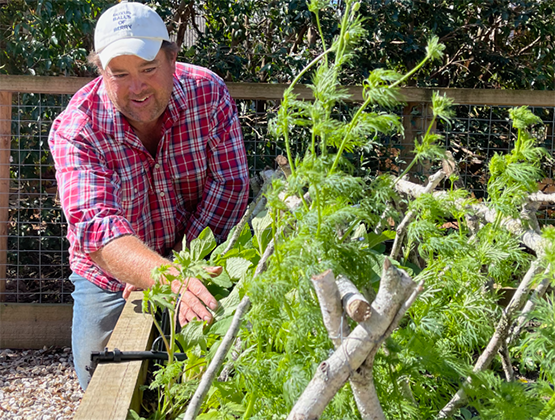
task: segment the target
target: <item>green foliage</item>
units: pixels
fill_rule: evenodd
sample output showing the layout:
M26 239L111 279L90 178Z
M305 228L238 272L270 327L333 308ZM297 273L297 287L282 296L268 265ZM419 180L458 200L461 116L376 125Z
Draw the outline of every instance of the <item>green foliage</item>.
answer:
M543 405L535 387L518 381L508 382L502 379L497 375L489 371L473 375L473 385L469 392L472 406L481 414L476 419L508 420L533 419L537 418L542 410Z
M257 82L284 81L290 80L310 59L311 51L305 40L311 26L311 14L305 1L275 1L271 2L248 0L250 1L233 2L226 0L207 0L197 3L201 13L206 19L205 26L199 29L197 42L187 52L188 56L194 63L211 68L227 80L237 80Z
M183 241L183 250L175 254L174 262L179 271L179 275L170 275L169 266L163 266L153 270L154 285L149 289L144 291L143 312L150 314L164 343L168 358L168 362L156 370L153 380L148 388L158 391L158 408L149 418L150 420L177 418L195 391L199 378L210 361L221 339L229 327L232 315L239 302L238 289L228 292L232 285L245 277L252 263L244 258L237 256L226 258L216 255L209 261L205 259L212 251L217 251L215 238L210 229L206 228L188 245L185 237ZM177 311L181 293L172 291L171 282L178 280L182 285L181 290L186 290L188 281L192 276L202 280L215 296L220 297L220 306L214 314L215 320L210 326L205 322L193 320L186 325L178 332L177 327ZM169 336L162 328L156 315L163 311L169 315ZM205 268L212 265L215 259L222 265L223 271L216 277L209 275ZM233 255L244 255L245 238L249 235L243 234ZM181 362L173 358L178 348L187 355L187 359ZM231 413L237 412L237 407L233 407L228 402L221 410L229 409Z
M439 160L445 158L445 152L444 148L438 145L438 141L444 137L430 131L438 118L445 121L446 123L450 123L454 115L452 108L455 105L453 100L449 98L445 95L441 96L438 92L434 92L432 96L432 108L433 118L420 142L415 138L415 157L409 164L398 178L399 180L412 169L416 163L420 163L424 160ZM429 42L428 47L428 57L431 58L441 53L442 49L437 46L437 38L433 37Z
M522 361L524 369L535 368L535 365L540 365L542 374L544 380L553 381L555 378L555 351L552 344L555 337L555 325L554 296L550 295L544 300L536 302L536 306L533 312L529 315L529 319L540 323L540 327L529 333L524 337L520 344L520 351L522 351Z
M0 26L3 33L0 43L0 72L7 74L56 75L89 76L93 73L87 62L87 56L92 49L94 26L101 12L114 3L106 0L99 1L49 0L42 1L24 0L16 0L0 5Z
M397 86L409 77L386 71L372 72L365 84L365 101L348 120L336 120L331 110L348 96L339 86L342 68L354 61L356 44L348 41L363 33L362 20L353 15L357 4L347 0L337 36L328 49L298 74L294 84L309 76L315 100L309 103L298 101L293 92L293 85L285 93L281 108L271 126L273 135L284 141L292 174L286 180L275 180L267 194L268 210L253 223L254 237L251 242L259 255L272 238L275 247L266 272L254 278L249 275L253 267L245 265L244 280L236 290L250 295L252 306L240 335L242 353L233 363L233 390L243 392L243 399L233 396L245 418L283 418L305 388L319 363L326 358L333 347L322 322L319 306L310 281L311 277L329 268L348 277L371 296L379 283L385 248L382 242L391 239L396 233L379 228L385 214L398 218L395 211L386 212L387 201L402 202L392 189L396 181L389 177L361 178L351 174L343 153L376 143L376 133L400 131L401 126L394 115L367 109L375 105L396 106ZM424 280L427 288L375 359L374 378L380 400L391 402L384 407L389 419L433 418L460 386L461 379L471 374L474 361L494 333L492 320L500 317L499 297L489 284L513 285L528 267L531 257L521 249L518 239L500 229L499 224L489 224L474 232L467 219L476 200L465 190L452 190L442 195L425 194L408 204L417 216L410 228L403 258L398 262L414 274L414 281ZM468 418L475 412L482 418L516 418L523 415L538 415L547 409L541 394L518 383L506 384L493 371L478 375L467 390L473 406L462 409L461 416ZM322 418L359 418L350 390L346 385L326 408ZM530 148L532 138L519 127L519 137L508 159L518 155L518 164L533 166L540 154ZM436 145L438 138L429 131L417 142L415 162L424 159L436 160L444 156ZM432 126L436 118L451 121L452 100L434 94ZM293 154L290 135L295 127L307 128L309 134L297 147L300 153ZM207 402L203 409L207 419L232 401L222 392L217 407ZM433 36L428 43L427 60L441 57L442 47ZM287 209L284 199L291 196L303 197L293 212ZM511 114L517 123L531 119L525 110L517 110ZM487 402L478 398L483 387L489 388ZM502 190L508 188L508 177L499 181ZM408 261L411 257L422 262L420 267ZM314 2L310 8L318 15Z
M396 85L404 77L390 72L376 71L366 82L365 101L348 121L334 121L331 111L336 102L344 100L346 93L338 89L340 68L352 60L354 43L344 42L362 32L362 21L353 16L356 3L347 1L345 13L340 25L341 33L331 46L334 56L321 55L317 69L312 72L312 85L315 101L311 103L302 103L296 100L291 89L287 91L273 126L274 135L282 137L287 147L292 125L310 126L311 137L304 140L304 158L295 159L288 153L292 173L287 180L287 184L274 182L275 189L267 195L273 226L275 253L267 271L246 284L246 291L251 298L253 305L248 317L251 328L242 337L249 357L239 359L235 367L248 379L248 388L256 389L257 397L254 410L261 419L283 415L290 409L310 379L316 367L332 347L321 320L320 311L309 278L331 267L335 274L343 274L361 286L373 288L369 280L378 283L384 255L374 249L391 235L369 233L367 228L375 225L380 217L367 211L375 201L375 197L364 199L369 190L363 179L348 174L342 170L347 167L342 156L345 151L354 150L374 140L376 134L401 129L398 117L385 113L366 112L369 106L379 104L395 105ZM326 409L323 418L354 418L358 417L352 398L345 387ZM311 200L304 200L298 209L289 215L280 213L285 210L280 195L302 195L307 190ZM430 58L440 53L441 49L433 39L430 43Z
M425 284L425 289L376 357L373 376L388 419L433 419L470 373L476 358L492 336L496 319L501 316L497 293L490 285L514 286L530 264L531 254L524 252L518 240L494 222L474 231L468 220L477 201L467 190L452 190L444 194L424 194L407 204L393 189L399 178L356 174L346 154L380 145L380 136L402 133L402 124L392 110L402 101L398 88L414 79L417 70L432 84L450 75L444 68L434 75L426 63L463 58L464 44L458 57L441 39L464 34L462 30L445 31L437 24L432 32L414 24L412 37L403 37L403 54L386 57L380 49L364 56L368 46L383 37L394 40L401 35L372 31L379 17L388 25L409 9L408 2L371 3L342 2L340 20L335 20L338 2L232 2L215 0L199 3L211 13L195 48L187 51L188 57L214 68L228 79L293 80L270 127L272 135L284 144L292 173L287 180L276 179L267 194L268 208L244 228L233 248L224 253L231 239L218 246L208 228L174 255L178 276L169 275L169 266L154 271L155 285L144 293L144 310L152 315L170 358L156 372L149 388L158 394L158 408L149 419L179 419L231 323L236 307L246 293L253 303L239 334L240 353L229 352L226 361L227 381L214 383L201 409L199 419L283 419L333 347L322 321L320 308L310 279L328 268L349 278L370 297L376 292L389 242L397 235L390 225L398 223L407 208L416 214L416 220L410 225L402 257L396 263ZM459 418L549 418L555 408L553 384L553 298L532 314L542 328L531 330L515 351L521 355L522 370L538 370L541 378L534 384L502 381L495 369L475 375L466 389L471 404L460 411ZM539 121L526 108L509 112L518 136L509 155L495 155L490 163L490 197L486 204L503 215L515 216L526 195L534 189L545 152L538 147L529 127ZM177 332L175 317L180 294L173 292L167 282L178 279L185 288L190 277L200 278L221 303L212 325L193 320ZM437 161L445 156L431 128L438 119L448 123L453 119L451 99L434 93L431 127L416 141L413 164L426 160ZM343 386L326 409L322 419L353 419L360 418L349 386ZM346 118L337 118L335 112L350 96L340 85L348 79L364 81L364 101ZM43 2L21 15L39 32L52 2ZM293 92L294 84L307 82L314 95L314 102L300 102ZM554 229L545 229L546 265L555 261ZM254 270L272 240L275 248L265 273L254 277ZM422 22L433 22L447 15L443 3L427 2L437 8ZM28 47L33 39L16 38L28 32L13 29L7 42ZM156 314L164 309L169 315L170 332L162 331ZM304 44L303 26L321 35L310 47ZM492 11L489 2L478 11L474 1L465 2L477 18ZM461 19L462 8L459 3L453 5L448 23ZM216 265L224 267L221 275L212 278L203 268ZM300 197L299 206L290 212L283 199ZM287 54L283 37L293 37L295 54ZM171 8L164 3L156 6L168 20ZM48 53L64 54L53 40ZM359 65L378 56L385 59L365 67ZM174 360L177 349L188 355L185 361ZM44 71L63 72L69 67L46 67ZM54 32L65 24L62 18L51 25ZM294 129L305 135L293 145ZM425 49L414 43L414 39L427 40ZM83 3L98 12L102 5ZM411 2L414 10L428 6ZM475 83L471 73L463 83ZM384 17L384 11L403 12ZM534 7L525 1L519 7ZM217 49L209 47L222 40Z
M344 69L341 79L342 84L362 83L373 70L386 68L405 74L429 53L424 46L432 33L445 48L441 64L436 69L420 71L417 83L421 85L479 88L493 87L551 89L553 85L555 54L551 39L555 16L552 1L523 0L516 3L495 1L463 0L448 2L433 0L425 2L372 0L360 3L356 12L362 21L357 34L350 33L345 43L355 43L357 36L367 33L356 46L356 55ZM344 2L291 0L257 1L202 0L198 2L169 0L149 3L162 15L172 34L182 43L187 29L196 36L196 40L183 45L181 56L183 60L208 67L230 81L263 82L290 82L317 55L331 45L343 29L335 17L345 9ZM91 76L92 72L86 62L86 57L93 44L93 29L99 13L114 3L104 0L100 2L64 0L12 0L0 6L0 23L3 33L0 37L0 71L10 74L65 75Z
M514 217L518 217L518 209L526 200L530 193L537 191L538 183L544 175L541 168L542 161L548 157L548 152L543 148L536 146L537 141L531 134L529 130L532 125L541 123L541 119L533 114L526 106L510 110L510 116L513 122L513 127L517 129L518 133L514 147L508 155L495 154L489 164L490 178L488 182L488 191L489 199L497 211L500 219L503 215Z
M545 36L549 36L549 28L553 26L553 2L520 1L516 3L496 1L486 2L475 0L447 2L433 0L424 2L402 1L374 1L364 2L361 8L362 15L367 16L366 28L373 36L366 38L361 48L359 61L351 70L352 75L357 75L374 66L393 68L401 72L411 69L425 54L423 46L430 33L435 33L446 47L443 65L421 73L417 84L459 87L478 88L494 87L551 89L553 85L553 70L542 71L540 67L553 69L553 46L540 40Z
M521 352L521 370L526 371L530 370L535 372L539 370L540 376L538 380L535 384L531 384L530 387L539 397L548 401L537 418L542 419L551 419L555 410L555 393L553 389L553 384L555 381L555 353L553 349L553 340L555 337L555 299L552 293L544 300L535 302L536 304L535 309L529 314L528 319L533 322L538 323L539 327L525 335L516 349Z

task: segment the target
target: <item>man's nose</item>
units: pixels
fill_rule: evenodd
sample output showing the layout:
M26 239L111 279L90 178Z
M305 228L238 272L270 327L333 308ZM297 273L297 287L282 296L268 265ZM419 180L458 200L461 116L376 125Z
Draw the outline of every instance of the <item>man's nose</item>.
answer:
M131 92L136 94L142 92L144 88L144 82L140 76L135 76L131 78L130 86L129 88Z

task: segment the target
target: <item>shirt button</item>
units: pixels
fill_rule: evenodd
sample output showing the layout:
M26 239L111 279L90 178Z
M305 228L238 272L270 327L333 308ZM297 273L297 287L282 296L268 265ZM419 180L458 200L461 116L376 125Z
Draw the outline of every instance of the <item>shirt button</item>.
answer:
M136 187L134 190L134 193L138 193L138 189Z
M157 162L154 166L155 169L159 169L160 167L160 166Z
M165 194L162 190L160 193L160 197L164 197L165 195Z

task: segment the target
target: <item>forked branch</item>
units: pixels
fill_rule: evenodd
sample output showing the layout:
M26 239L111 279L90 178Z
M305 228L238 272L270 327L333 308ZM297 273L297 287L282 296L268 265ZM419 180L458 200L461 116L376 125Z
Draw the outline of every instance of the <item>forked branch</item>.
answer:
M408 226L413 219L416 215L414 211L410 210L405 216L401 222L398 226L396 230L396 234L393 246L390 254L390 258L397 260L402 246L403 241L406 235ZM429 178L428 184L419 191L418 195L432 192L437 186L444 178L446 174L443 170L439 170Z
M336 349L341 345L343 341L349 335L350 330L342 310L342 301L339 289L339 285L334 276L332 271L328 270L320 275L312 277L312 282L318 297L325 327ZM350 379L351 388L360 413L363 420L386 420L379 402L373 381L372 366L364 363L356 371L352 372Z
M320 364L313 378L293 408L288 417L289 420L305 420L319 418L327 405L352 374L354 370L358 369L378 343L384 339L384 335L390 330L392 323L397 319L397 315L417 286L405 272L396 268L386 259L378 293L372 304L372 316L366 321L360 323L329 358Z

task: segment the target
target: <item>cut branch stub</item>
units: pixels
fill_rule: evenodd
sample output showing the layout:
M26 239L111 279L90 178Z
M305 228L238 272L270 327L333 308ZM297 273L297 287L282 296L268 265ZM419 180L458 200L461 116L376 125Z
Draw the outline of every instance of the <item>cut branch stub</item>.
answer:
M275 160L279 167L283 172L286 178L288 178L291 174L291 169L288 161L286 157L282 155L278 155Z
M343 306L348 315L356 322L361 322L370 318L371 314L371 306L365 297L361 294L353 283L345 276L339 275L336 280Z

